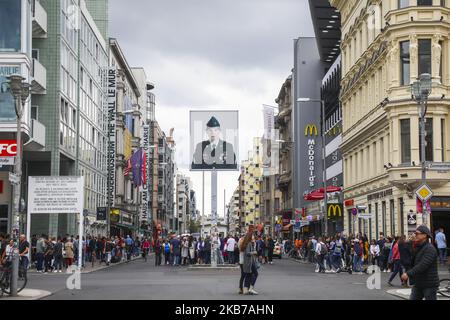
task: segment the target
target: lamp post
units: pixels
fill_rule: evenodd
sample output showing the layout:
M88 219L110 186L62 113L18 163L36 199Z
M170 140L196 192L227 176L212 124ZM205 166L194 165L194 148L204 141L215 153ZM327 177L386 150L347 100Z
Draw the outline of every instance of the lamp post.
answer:
M420 119L420 126L421 160L422 174L421 178L422 180L422 184L426 184L426 170L425 141L426 132L425 127L425 118L427 111L427 104L428 98L431 93L432 89L432 80L431 75L427 73L422 73L419 77L418 81L416 81L411 84L411 88L412 98L417 101L418 107L418 111ZM428 220L426 210L426 200L422 204L423 223L426 225L428 224Z
M323 176L324 200L324 206L322 211L323 213L325 225L324 232L326 237L328 234L328 228L327 205L327 183L326 168L326 164L325 139L325 105L324 100L320 99L303 98L299 98L296 102L320 102L321 106L321 115L322 113L321 122L322 131L321 129L322 148L323 172Z
M17 296L17 284L19 264L19 259L16 241L19 237L20 227L19 223L20 209L21 176L22 156L21 122L26 101L30 94L30 84L24 82L25 78L20 75L14 74L7 77L10 90L14 98L16 117L17 115L17 130L16 135L17 151L14 170L15 177L17 180L13 185L14 203L11 224L12 235L15 240L15 246L12 263L11 295L12 296Z

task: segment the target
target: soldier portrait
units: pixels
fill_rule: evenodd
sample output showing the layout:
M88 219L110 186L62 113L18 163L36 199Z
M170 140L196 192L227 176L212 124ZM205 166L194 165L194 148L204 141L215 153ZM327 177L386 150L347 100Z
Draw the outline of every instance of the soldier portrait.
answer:
M205 134L206 132L207 139L200 142L196 143L192 159L191 168L193 170L237 170L237 159L233 143L229 142L224 139L224 133L218 116L211 116L203 128Z

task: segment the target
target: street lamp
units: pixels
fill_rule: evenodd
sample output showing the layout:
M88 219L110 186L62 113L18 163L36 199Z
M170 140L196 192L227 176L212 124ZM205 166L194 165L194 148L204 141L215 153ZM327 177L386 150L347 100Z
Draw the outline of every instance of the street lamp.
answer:
M412 98L417 101L418 107L418 111L420 119L420 132L421 154L422 176L422 184L426 184L426 167L425 144L425 138L426 134L425 125L425 118L427 111L427 106L428 98L431 93L432 89L432 79L430 74L426 73L420 75L418 81L413 82L411 85L411 90ZM422 204L423 206L422 211L424 223L427 226L426 202L425 200Z
M328 233L328 228L327 205L327 180L326 171L325 140L325 104L324 100L320 99L303 98L299 98L296 102L321 102L322 123L321 124L322 128L321 132L322 146L323 169L323 177L324 199L324 206L322 211L323 213L325 224L324 232L327 237Z
M14 171L15 179L18 179L13 183L14 203L11 225L13 239L17 240L19 236L20 228L19 224L20 208L21 177L22 157L21 121L26 102L30 94L30 84L24 82L25 79L21 75L13 74L7 77L10 91L14 98L14 103L17 120L17 130L16 135L17 151ZM19 264L19 260L17 246L15 242L15 247L12 262L11 296L17 296L17 284ZM27 223L31 223L28 220Z

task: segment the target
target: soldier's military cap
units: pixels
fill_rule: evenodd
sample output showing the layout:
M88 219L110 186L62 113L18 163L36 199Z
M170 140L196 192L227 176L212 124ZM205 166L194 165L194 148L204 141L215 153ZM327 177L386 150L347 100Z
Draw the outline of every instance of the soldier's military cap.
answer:
M211 127L220 127L220 124L217 119L213 116L209 121L208 120L207 127L213 128Z

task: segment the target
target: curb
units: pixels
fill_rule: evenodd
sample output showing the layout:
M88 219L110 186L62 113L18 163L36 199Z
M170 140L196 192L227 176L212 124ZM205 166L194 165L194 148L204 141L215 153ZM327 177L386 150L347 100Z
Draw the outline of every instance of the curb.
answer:
M35 294L31 296L22 296L20 295L24 293L23 292L19 293L17 297L3 296L0 300L0 301L7 300L7 301L14 300L39 300L49 296L53 294L52 293L48 291L44 290L32 289L24 289L25 292L29 292L31 293L35 292Z
M400 298L404 300L409 300L409 295L402 294L397 291L400 290L411 290L409 289L392 289L387 291L385 291L389 294Z

